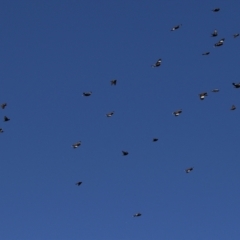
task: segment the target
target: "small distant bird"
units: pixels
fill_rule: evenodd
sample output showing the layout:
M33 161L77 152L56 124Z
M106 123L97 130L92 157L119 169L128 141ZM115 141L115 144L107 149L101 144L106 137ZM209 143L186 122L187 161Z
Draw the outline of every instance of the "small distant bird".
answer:
M116 85L117 84L117 80L115 79L110 81L111 85Z
M83 92L83 96L89 96L93 93L91 91L89 92Z
M10 120L7 116L4 116L4 121L6 122Z
M159 141L158 140L158 138L153 138L153 142Z
M155 67L159 67L161 64L162 60L160 59L158 59L156 63L152 65L153 69Z
M125 156L129 154L127 151L122 151L124 157Z
M232 86L233 84L235 88L240 88L240 83L232 83Z
M193 169L193 167L185 169L186 174L187 173L190 173Z
M4 132L2 128L0 128L0 133L3 133Z
M180 115L182 113L182 109L178 110L174 112L173 111L173 115L177 116L176 117Z
M218 90L220 89L213 89L212 92L216 92L215 93L220 91Z
M235 105L232 105L231 109L229 110L235 110L236 109Z
M235 38L239 36L239 33L235 34L232 36Z
M220 11L220 8L216 8L211 11L216 12Z
M80 186L82 183L83 182L78 182L74 185Z
M206 52L201 55L209 55L210 53L211 52Z
M139 213L137 213L132 216L134 217L139 217L143 214Z
M215 29L213 33L212 32L211 36L214 37L218 36L218 33L216 29Z
M175 26L170 30L173 31L174 31L178 29L183 25L181 24L176 26Z
M72 146L74 149L79 147L81 145L81 141L79 141L73 144L72 145Z
M223 39L219 40L219 42L215 43L214 46L217 47L222 46L224 42L225 38L221 38Z
M4 109L7 105L7 103L3 103L2 105L1 103L1 108Z
M204 100L205 96L209 96L207 94L207 92L204 92L199 94L200 100Z
M111 117L114 113L114 111L110 112L106 114L107 117Z

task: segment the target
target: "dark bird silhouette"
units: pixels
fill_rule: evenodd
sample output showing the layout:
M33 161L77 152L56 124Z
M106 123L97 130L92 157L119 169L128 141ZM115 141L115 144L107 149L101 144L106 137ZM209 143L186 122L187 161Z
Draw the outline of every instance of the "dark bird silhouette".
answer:
M106 114L107 117L111 117L114 113L114 111L110 112Z
M239 36L239 33L235 34L232 36L235 38Z
M158 138L153 138L153 142L159 141L158 140Z
M207 94L207 92L204 92L199 94L200 100L204 100L205 96L209 96Z
M0 133L3 133L4 132L2 128L0 128Z
M4 121L6 122L11 120L6 116L4 116Z
M176 117L180 115L182 113L182 109L178 110L174 112L173 111L173 115L177 116Z
M72 145L72 146L74 149L79 147L81 145L81 141L79 141L73 144Z
M216 12L220 11L220 8L216 8L211 11Z
M232 83L232 86L233 84L235 88L240 88L240 83Z
M143 214L139 213L137 213L132 216L134 217L139 217Z
M160 59L158 59L156 63L151 66L154 67L159 67L161 64L162 60Z
M185 169L186 174L187 173L190 173L193 169L193 167Z
M222 46L224 42L225 38L221 38L223 39L219 40L219 42L215 43L214 46L217 47Z
M236 108L235 104L234 106L233 104L230 110L235 110Z
M7 103L3 103L2 105L1 103L1 108L4 109L7 105Z
M218 36L218 31L215 29L213 33L212 32L211 36L214 37Z
M220 89L213 89L212 92L216 92L215 93L220 91L218 90Z
M129 154L127 151L122 151L123 156L125 156Z
M80 186L82 183L83 182L78 182L74 185Z
M89 96L93 93L91 91L89 92L83 92L83 96Z
M111 85L116 85L117 84L117 80L115 79L110 81Z
M211 52L206 52L201 55L209 55L210 53Z
M178 29L183 25L181 24L176 26L175 26L170 30L173 31L174 31Z

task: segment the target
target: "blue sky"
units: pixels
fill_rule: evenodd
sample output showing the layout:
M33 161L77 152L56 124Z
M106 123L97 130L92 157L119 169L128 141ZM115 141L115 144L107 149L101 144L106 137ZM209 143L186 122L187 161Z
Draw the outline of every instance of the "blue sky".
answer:
M238 221L240 216L239 203L239 174L240 170L239 149L240 89L234 89L231 82L239 82L240 38L233 38L233 34L240 32L240 1L142 1L86 1L68 0L19 1L13 0L2 2L0 12L1 27L0 102L7 102L8 106L1 111L1 118L8 116L11 120L0 125L4 132L0 137L1 145L0 177L1 195L0 201L1 211L0 239L51 240L113 240L154 239L238 240L240 233ZM205 91L209 93L204 101L199 100L198 94ZM224 45L218 48L213 47L221 38L225 38ZM184 110L179 117L173 117L172 112L180 109ZM158 68L150 68L161 57L162 65ZM70 146L80 140L83 144L75 150ZM171 32L170 28L182 23L181 29ZM93 91L90 97L81 96L84 91ZM184 172L187 167L195 167L189 175ZM143 215L137 219L131 216L139 211ZM215 28L219 34L216 38L210 37ZM116 87L109 84L112 79L118 79ZM116 111L110 119L105 114L111 111ZM215 14L210 10L218 7L222 10ZM129 151L129 156L122 157L122 150ZM211 93L213 88L220 88L220 93ZM233 103L238 108L234 111L229 111ZM209 56L201 56L205 51L211 51ZM74 184L79 181L84 182L78 187ZM159 138L158 142L151 142L154 137Z

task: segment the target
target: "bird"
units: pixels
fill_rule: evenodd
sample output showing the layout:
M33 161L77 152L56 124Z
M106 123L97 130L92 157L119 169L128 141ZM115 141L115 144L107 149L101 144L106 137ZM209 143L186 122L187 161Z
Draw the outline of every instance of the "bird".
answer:
M3 133L4 132L2 128L0 128L0 133Z
M216 47L222 46L224 42L225 38L223 38L216 43L213 45Z
M155 67L159 67L161 64L162 60L160 59L158 59L156 63L152 65L153 69Z
M174 112L173 111L173 115L177 116L176 117L180 115L182 113L182 109L178 110Z
M139 217L143 214L139 213L137 213L132 216L134 217Z
M211 36L214 37L218 36L218 31L215 29L213 33L212 32Z
M159 141L158 140L158 138L153 138L153 142Z
M122 151L123 156L125 156L129 154L127 151Z
M91 91L89 92L83 92L83 96L89 96L93 93Z
M117 80L115 79L110 81L111 85L116 85L117 84Z
M193 169L193 167L192 167L185 169L186 174L187 173L190 173Z
M10 120L7 116L4 116L4 121L6 122Z
M79 141L73 144L72 145L72 146L74 149L79 147L81 145L81 141Z
M114 113L114 111L110 112L106 114L107 117L111 117Z
M173 31L174 31L178 29L183 25L181 24L176 26L175 26L170 30Z
M235 110L236 109L235 105L232 105L231 109L229 110Z
M209 55L210 53L211 52L206 52L201 55Z
M216 8L211 10L214 12L216 12L220 11L220 8Z
M209 96L207 94L207 92L204 92L199 94L200 100L204 100L205 96Z
M240 83L232 83L232 86L233 84L235 88L240 88Z
M3 103L2 105L1 103L1 108L4 109L7 105L7 103Z
M218 90L220 89L213 89L212 92L216 92L215 93L220 91Z
M235 34L232 36L235 38L239 36L239 33Z
M82 183L83 182L78 182L74 185L80 186Z

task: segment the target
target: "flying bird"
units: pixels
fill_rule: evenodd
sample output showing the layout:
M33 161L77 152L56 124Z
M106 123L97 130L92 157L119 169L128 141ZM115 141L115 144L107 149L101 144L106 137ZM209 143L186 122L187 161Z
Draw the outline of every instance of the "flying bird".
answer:
M153 142L159 141L158 140L158 138L153 138Z
M232 83L232 86L233 84L235 88L240 88L240 83Z
M3 133L4 132L2 128L0 128L0 133Z
M180 115L182 113L182 109L178 110L174 112L173 111L173 115L177 116L176 117Z
M155 67L159 67L161 64L162 60L160 59L158 59L156 63L152 65L153 69Z
M210 53L211 52L206 52L201 55L209 55Z
M129 154L127 151L122 151L123 156L125 156Z
M185 169L186 174L187 173L190 173L193 169L193 167Z
M107 117L111 117L114 113L114 111L110 112L106 114Z
M199 94L200 100L204 100L205 96L209 96L207 94L207 92L204 92Z
M111 85L116 85L117 84L117 80L115 79L110 81Z
M216 8L211 11L216 12L220 11L220 8Z
M132 216L134 217L139 217L143 214L139 213L137 213Z
M74 149L79 147L81 145L81 141L79 141L73 144L72 145L72 146Z
M83 96L89 96L93 93L91 91L89 92L83 92Z
M211 36L214 37L218 36L218 33L216 29L215 29L213 33L212 32Z
M7 103L3 103L2 105L1 103L1 108L4 109L7 105Z
M80 186L82 183L83 182L78 182L74 185Z
M222 46L224 42L225 38L223 38L216 43L213 45L216 47Z
M235 38L239 36L239 33L235 34L232 36Z
M235 105L232 105L231 109L229 110L235 110L236 109Z
M7 116L4 116L4 121L6 122L10 120Z
M218 90L220 89L213 89L212 92L216 92L215 93L220 91Z
M174 31L178 29L183 25L181 24L176 26L175 26L170 30L173 31Z

